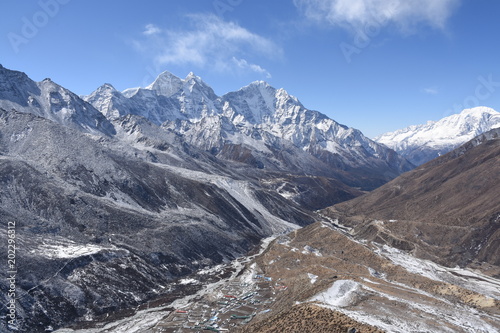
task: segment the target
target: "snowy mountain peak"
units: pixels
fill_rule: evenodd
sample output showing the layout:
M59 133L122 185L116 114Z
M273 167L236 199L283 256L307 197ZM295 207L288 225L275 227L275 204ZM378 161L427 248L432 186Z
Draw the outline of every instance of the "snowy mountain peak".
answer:
M201 77L194 74L194 72L190 72L183 81L185 84L188 83L194 84L195 83L201 84L202 86L209 87L209 85L205 83Z
M80 97L49 79L38 82L31 80L25 73L2 68L0 70L0 107L6 110L15 110L20 112L29 113L45 118L62 125L83 131L87 133L98 134L114 135L115 131L111 123L97 110L91 105L82 100Z
M100 88L112 91L117 91L112 84L108 83L104 83Z
M121 95L121 93L114 88L115 87L108 83L106 83L102 85L89 95L85 96L83 96L83 99L91 103L91 104L98 99L111 98L112 96Z
M186 77L185 81L186 79L186 81L194 78L195 79L200 80L201 82L201 78L195 75L194 72L190 72Z
M417 165L422 164L434 158L450 151L479 135L492 129L500 127L500 113L491 108L482 106L477 108L466 109L458 114L454 114L437 121L430 121L425 124L419 125L413 125L403 129L383 134L373 139L395 150Z
M477 115L490 114L495 115L500 113L498 112L492 108L484 106L479 106L477 107L468 109L464 109L459 115L463 116L472 115Z
M21 82L24 83L33 83L33 82L24 72L12 70L8 69L4 67L0 67L0 84L4 83L5 82L9 82L16 83L18 86Z
M163 81L169 79L176 79L180 80L181 79L172 73L168 71L163 71L163 72L159 74L155 80L151 85L158 81Z
M465 109L459 114L449 116L438 122L438 125L442 125L454 128L459 128L461 131L457 134L463 135L472 134L474 137L487 131L493 128L500 127L500 113L489 107L475 107L477 108Z
M211 113L214 111L214 107L213 103L219 98L215 93L211 87L203 81L201 77L197 76L191 71L186 78L182 80L183 84L182 92L186 95L190 95L197 103L202 102L200 103L204 104L208 103L207 108L211 110L211 111L207 113Z
M208 86L202 79L202 78L196 75L192 72L190 72L186 77L184 80L182 80L185 85L192 86L195 84L199 84L203 86L208 87Z
M265 98L274 98L278 100L291 100L296 103L300 103L298 99L295 96L291 95L283 88L276 89L267 82L265 81L255 81L250 84L238 90L249 93L256 93L261 95Z
M56 91L60 90L64 91L65 94L69 93L69 92L59 85L51 80L50 78L47 78L37 84L41 87L47 87L45 88L52 91Z
M154 91L157 95L164 96L168 98L172 97L178 93L190 94L194 91L198 91L204 95L210 96L211 99L216 99L217 97L211 88L198 76L191 72L187 75L185 79L181 79L168 71L165 71L158 76L154 82L144 89ZM141 89L129 89L123 92L126 97L130 97L136 94Z
M135 95L141 88L140 87L136 87L134 88L128 88L124 90L121 92L125 97L129 98Z
M106 82L88 96L83 96L83 99L91 104L103 114L106 118L111 119L115 119L121 116L126 115L116 108L124 103L119 101L122 101L126 98L110 84Z
M276 89L270 85L265 81L254 81L248 85L241 88L236 93L241 92L247 94L255 94L268 95L272 95L274 96L276 92Z
M162 95L168 97L170 97L179 91L182 87L183 83L181 79L169 72L165 71L158 76L154 82L144 89L155 91L158 95Z
M301 105L302 107L302 105L298 99L298 98L290 94L283 88L279 88L276 92L276 97L280 100L287 101L291 100L294 104Z
M253 81L253 82L249 84L255 86L259 86L270 87L269 83L265 81L261 80L256 80L258 81Z
M188 143L208 151L221 152L233 145L245 143L246 149L255 150L268 155L270 147L281 149L287 146L306 154L310 154L310 158L319 158L331 167L338 168L359 168L376 164L393 170L376 181L381 183L405 170L414 167L398 156L391 159L393 152L363 136L360 132L341 125L318 112L306 108L283 88L277 89L264 81L255 81L237 91L230 92L220 97L216 95L212 88L192 72L183 80L169 72L164 72L148 87L141 89L129 89L121 95L104 92L97 98L87 99L109 119L115 120L127 114L132 114L146 118L156 124L181 134Z

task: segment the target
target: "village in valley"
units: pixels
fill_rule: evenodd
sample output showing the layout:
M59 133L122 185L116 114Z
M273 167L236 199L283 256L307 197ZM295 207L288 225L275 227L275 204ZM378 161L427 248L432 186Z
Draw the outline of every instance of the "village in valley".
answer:
M275 302L279 293L286 290L287 286L279 279L275 281L272 277L266 276L257 270L255 262L240 276L225 283L219 284L212 290L206 290L198 299L178 307L172 311L152 329L152 333L174 333L211 331L216 332L232 331L239 326L247 324L256 317L272 311L272 306ZM184 279L179 283L199 283L194 279ZM202 276L204 271L197 274Z

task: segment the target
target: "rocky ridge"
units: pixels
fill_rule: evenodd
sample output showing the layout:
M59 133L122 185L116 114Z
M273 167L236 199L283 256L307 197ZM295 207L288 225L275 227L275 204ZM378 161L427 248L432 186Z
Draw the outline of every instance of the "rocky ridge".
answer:
M218 158L245 163L258 168L328 176L339 179L350 186L371 190L402 173L414 167L389 149L367 138L359 131L340 124L320 113L305 108L296 97L290 95L283 89L277 89L262 81L254 82L238 91L219 96L199 77L191 73L185 79L181 79L168 72L163 72L149 87L129 89L121 93L108 84L103 86L84 98L112 121L127 114L142 116L165 129L179 134L188 143L211 153Z

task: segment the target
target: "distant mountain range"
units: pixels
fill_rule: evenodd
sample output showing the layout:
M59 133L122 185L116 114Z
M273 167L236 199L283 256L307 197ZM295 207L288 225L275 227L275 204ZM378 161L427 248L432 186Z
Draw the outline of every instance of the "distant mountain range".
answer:
M320 113L305 108L296 97L290 95L283 89L276 89L262 81L254 82L247 86L219 97L201 78L191 73L185 79L181 79L168 72L164 72L147 88L126 89L122 94L106 83L84 99L90 103L111 121L126 115L142 116L162 128L179 134L188 143L211 153L216 157L244 163L268 170L287 170L297 173L332 176L351 186L371 190L403 172L410 170L413 166L389 149L367 138L359 131L340 124Z
M490 108L484 107L475 107L477 108L463 110L460 114L454 114L437 121L430 121L426 124L412 126L393 132L383 134L373 139L393 149L411 162L416 165L420 165L437 157L443 155L479 135L492 129L500 127L500 113Z

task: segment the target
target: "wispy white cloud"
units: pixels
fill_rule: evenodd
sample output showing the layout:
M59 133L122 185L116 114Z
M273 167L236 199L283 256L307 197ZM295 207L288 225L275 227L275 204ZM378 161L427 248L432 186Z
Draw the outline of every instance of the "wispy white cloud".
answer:
M141 40L135 40L134 45L142 52L153 55L156 65L189 65L204 68L208 67L220 71L226 71L235 69L246 70L270 76L269 72L260 66L247 62L248 57L257 58L276 59L282 57L283 52L281 48L271 40L250 31L234 22L228 22L217 16L210 14L197 14L186 16L189 23L188 28L183 30L161 29L151 24L147 26L144 32L145 37Z
M238 59L235 57L233 57L232 60L235 65L239 68L246 71L247 70L265 75L265 77L270 79L272 77L270 73L265 69L258 65L249 63L244 59Z
M430 95L436 95L440 92L439 91L436 87L430 87L422 89L422 92Z
M145 30L143 32L144 35L148 36L158 34L161 32L161 29L155 25L153 24L148 24L145 26Z
M418 24L426 24L434 28L444 29L447 21L456 7L460 4L461 0L294 0L294 4L308 19L337 26L359 29L371 24L376 24L380 26L394 24L406 33L413 30Z

